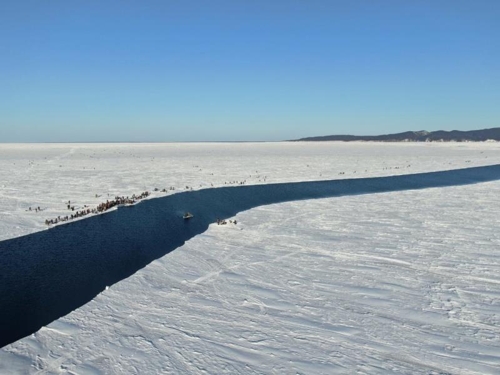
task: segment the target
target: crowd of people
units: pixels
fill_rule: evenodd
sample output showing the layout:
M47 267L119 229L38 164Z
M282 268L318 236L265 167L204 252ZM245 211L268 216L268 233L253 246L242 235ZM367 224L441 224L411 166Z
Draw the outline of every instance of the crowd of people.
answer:
M139 195L137 195L133 194L132 197L115 197L115 199L110 201L108 200L105 202L98 205L96 209L98 214L99 213L104 212L114 207L119 205L132 204L136 203L137 201L148 197L150 194L147 190Z
M138 201L143 199L149 197L151 193L148 190L138 195L134 194L130 197L126 196L117 196L112 200L107 200L99 205L95 208L91 208L85 204L82 210L77 210L74 214L62 216L52 219L45 219L45 225L53 225L65 222L92 214L97 214L102 213L116 206L123 205L129 205L134 204ZM237 220L229 220L229 222L224 219L217 218L216 225L237 224ZM76 207L71 205L71 200L66 203L68 210L74 211ZM188 217L192 217L190 213ZM169 190L173 190L171 187Z
M95 208L91 208L86 205L84 205L83 209L75 212L75 214L68 215L64 216L59 216L54 219L46 219L45 222L46 225L52 225L82 217L91 214L95 214L102 213L116 206L121 205L127 205L134 204L138 201L148 197L150 194L149 190L138 195L134 194L130 197L120 197L116 197L112 200L107 200L99 205ZM73 212L75 210L75 206L71 206L71 202L69 200L66 207Z
M168 188L169 191L174 191L175 189L176 188L172 186ZM161 191L162 193L167 193L167 189L166 188L163 188ZM159 189L160 188L154 188L155 193L156 192L160 191Z
M134 204L139 200L146 198L151 194L148 190L138 195L116 197L112 200L107 200L99 205L95 208L91 208L86 205L84 205L82 210L76 210L75 206L71 205L71 201L67 201L67 209L73 211L72 215L60 216L54 219L49 219L45 220L46 225L52 225L78 218L91 214L97 214L102 213L118 205L129 205ZM247 179L239 181L238 180L228 181L224 181L224 185L246 185ZM256 171L256 175L249 175L249 178L254 178L259 179L259 182L267 182L267 176L262 176ZM175 191L176 187L170 186L171 187L161 189L157 188L153 188L155 192L167 193L169 191ZM216 222L219 225L224 225L229 224L226 220L217 219ZM43 210L39 207L34 208L30 207L27 211L32 211L39 212ZM193 191L193 187L185 185L185 189L189 191ZM236 220L233 221L229 220L230 224L237 224ZM393 167L384 167L384 169L393 169ZM346 175L343 171L338 174L341 175ZM98 198L102 196L97 194L94 196ZM406 165L407 169L412 165ZM394 169L398 169L401 167L394 167ZM213 187L213 183L209 184Z

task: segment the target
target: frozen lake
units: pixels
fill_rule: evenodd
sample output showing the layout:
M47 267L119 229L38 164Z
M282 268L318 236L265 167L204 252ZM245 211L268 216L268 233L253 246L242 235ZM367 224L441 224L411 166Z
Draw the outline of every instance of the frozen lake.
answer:
M235 185L244 181L247 185L267 183L305 181L382 176L444 170L500 163L500 143L353 143L331 142L309 143L214 143L156 144L0 144L0 240L19 236L46 229L45 219L71 214L67 207L68 200L78 209L86 205L93 207L106 200L119 196L137 194L143 191L173 187L178 191L211 187ZM152 197L166 195L158 191ZM42 208L41 213L33 210L38 207Z
M28 337L0 350L0 373L52 373L79 374L166 373L421 374L497 374L500 367L500 252L500 217L500 181L472 185L292 202L257 208L237 214L238 225L211 225L209 230L102 293L91 302ZM178 191L192 186L196 189L244 181L248 184L378 176L434 171L500 163L500 145L495 143L469 144L265 143L261 144L1 145L0 152L2 169L0 233L4 239L44 229L43 218L67 214L64 202L95 205L109 195L127 195L174 185ZM29 206L41 206L43 212L26 212Z

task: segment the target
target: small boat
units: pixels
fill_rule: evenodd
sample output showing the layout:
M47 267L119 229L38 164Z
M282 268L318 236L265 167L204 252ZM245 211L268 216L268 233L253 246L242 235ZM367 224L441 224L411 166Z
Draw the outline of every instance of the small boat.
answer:
M194 215L189 212L187 212L183 215L183 219L187 220L193 217Z

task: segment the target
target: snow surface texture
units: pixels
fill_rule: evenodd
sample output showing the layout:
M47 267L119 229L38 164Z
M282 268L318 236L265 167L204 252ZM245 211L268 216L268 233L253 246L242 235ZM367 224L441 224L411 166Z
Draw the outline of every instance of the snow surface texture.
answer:
M79 209L86 205L93 207L116 196L137 194L143 191L175 187L177 192L186 190L186 186L195 189L222 186L244 181L249 185L282 182L322 180L394 175L443 170L500 163L500 143L361 143L324 142L318 143L294 143L149 144L0 144L0 240L11 238L46 229L45 219L71 214L66 205L68 200ZM29 207L40 207L42 212L29 211ZM151 197L166 195L158 192Z
M17 373L159 373L351 373L499 373L498 297L499 270L498 265L498 182L469 186L347 197L267 206L239 214L237 226L214 226L176 251L154 262L133 276L113 286L84 307L0 351L0 372ZM113 213L105 221L113 221Z
M0 353L0 370L16 373L118 374L203 373L395 374L498 374L500 367L500 236L499 232L500 182L475 185L294 202L258 208L237 215L238 226L211 226L207 232L192 239L181 248L154 262L131 277L109 288L88 304L31 336L6 347Z
M363 194L447 186L500 180L500 165L477 167L456 170L395 176L353 179L214 188L182 193L151 200L137 206L129 206L114 212L61 226L54 229L0 242L0 272L2 279L0 286L0 322L10 322L0 325L0 346L8 344L33 332L88 302L105 288L129 276L155 259L165 255L196 235L202 233L217 219L233 216L240 212L263 205L296 200L340 196L350 194ZM196 217L187 221L182 218L186 211L196 212Z

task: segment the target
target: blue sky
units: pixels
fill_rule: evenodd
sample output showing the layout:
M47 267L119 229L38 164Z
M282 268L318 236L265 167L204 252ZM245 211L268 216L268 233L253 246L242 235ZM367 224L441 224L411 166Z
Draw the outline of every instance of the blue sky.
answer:
M0 142L177 141L279 140L327 134L380 134L407 130L474 129L500 126L500 1L425 0L421 1L384 0L346 1L323 0L285 1L187 1L23 1L0 1Z

